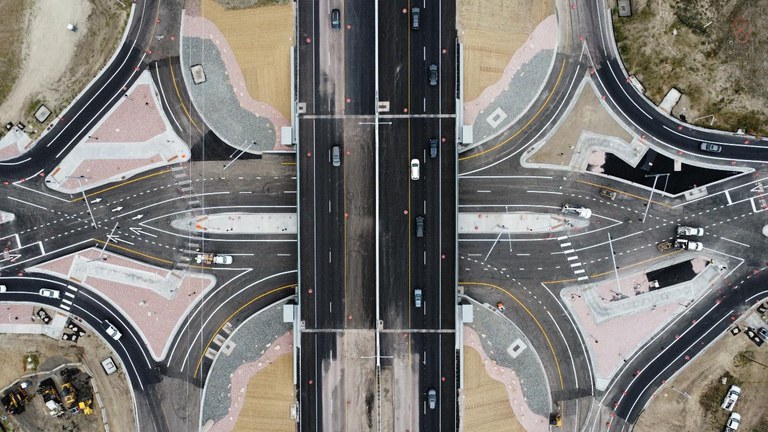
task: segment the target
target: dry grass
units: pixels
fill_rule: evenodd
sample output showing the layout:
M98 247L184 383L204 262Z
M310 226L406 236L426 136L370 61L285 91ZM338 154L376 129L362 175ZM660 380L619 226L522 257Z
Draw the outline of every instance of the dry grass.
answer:
M252 377L248 384L244 402L233 431L238 432L278 432L282 431L293 432L297 425L290 417L290 405L295 401L294 386L292 380L292 355L282 355L271 364Z
M457 6L457 18L460 39L464 44L464 92L465 100L470 101L478 97L483 90L500 79L505 68L515 51L520 48L538 24L554 12L552 2L539 0L459 0Z
M3 101L10 92L20 72L22 61L21 55L24 31L28 16L28 11L32 2L31 0L8 0L0 2L0 43L0 87L0 101Z
M202 15L213 22L223 34L232 50L243 73L248 91L253 99L269 104L282 113L286 118L290 118L290 49L294 42L294 10L292 4L269 7L238 10L227 10L214 0L203 0L201 5Z
M571 159L575 146L582 131L586 130L594 133L617 137L627 142L632 142L632 136L623 129L603 107L595 94L589 86L585 86L574 107L554 135L549 139L547 143L529 158L529 162L559 165L567 165Z
M765 65L768 60L768 33L764 30L768 25L768 10L763 2L750 2L738 0L695 0L685 1L663 0L640 0L633 2L634 16L628 19L620 19L614 14L614 27L619 48L628 71L637 75L645 87L647 95L658 104L669 89L676 86L691 101L684 111L676 110L675 114L684 114L688 122L704 116L715 115L713 127L732 131L743 128L755 134L768 134L768 81L765 77ZM710 117L693 123L710 127Z
M480 354L473 349L465 346L464 357L464 380L464 432L483 432L487 431L504 432L524 432L525 430L515 417L509 402L508 394L503 384L493 379L486 372Z
M729 413L719 407L722 400L731 384L741 385L742 393L735 407L743 419L739 430L758 432L766 431L766 419L765 408L768 404L768 395L765 391L768 386L768 349L758 348L742 333L736 336L726 335L673 380L667 383L657 394L649 406L639 418L635 428L635 432L674 432L687 431L722 430L728 417ZM727 380L725 384L720 381L724 376Z

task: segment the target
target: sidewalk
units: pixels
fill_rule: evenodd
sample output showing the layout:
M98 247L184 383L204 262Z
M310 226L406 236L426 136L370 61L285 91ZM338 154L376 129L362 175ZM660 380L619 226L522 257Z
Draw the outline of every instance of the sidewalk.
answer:
M59 192L71 194L100 187L109 183L121 181L140 173L156 168L189 160L191 155L185 143L176 134L162 111L160 99L149 72L145 71L114 107L89 132L45 179L47 187Z
M514 234L537 233L552 233L579 228L586 228L589 224L588 220L572 217L566 217L560 214L558 209L553 209L552 213L513 212L501 213L458 213L458 234L499 234L503 233Z

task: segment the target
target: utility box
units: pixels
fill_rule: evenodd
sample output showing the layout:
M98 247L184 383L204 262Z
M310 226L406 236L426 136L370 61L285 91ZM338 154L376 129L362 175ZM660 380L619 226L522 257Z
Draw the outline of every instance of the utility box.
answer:
M630 0L618 0L618 4L619 14L620 17L627 17L631 16L631 4Z

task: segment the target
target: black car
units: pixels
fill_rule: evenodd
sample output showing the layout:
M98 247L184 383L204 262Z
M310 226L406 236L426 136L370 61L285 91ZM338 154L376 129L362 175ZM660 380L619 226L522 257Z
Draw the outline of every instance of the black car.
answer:
M36 314L42 320L44 324L46 324L50 323L52 319L43 309L39 309Z
M435 64L430 64L429 67L429 82L430 86L437 86L438 84L438 66Z
M331 13L331 22L332 28L335 32L336 31L340 30L341 26L340 14L340 10L338 9L333 9Z

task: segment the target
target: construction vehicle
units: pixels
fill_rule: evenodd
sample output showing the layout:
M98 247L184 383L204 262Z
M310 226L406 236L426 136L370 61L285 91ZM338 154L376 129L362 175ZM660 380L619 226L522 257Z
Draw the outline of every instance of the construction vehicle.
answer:
M657 244L657 249L661 252L666 251L673 248L675 245L675 243L671 241L664 241Z
M52 378L49 378L40 382L38 388L37 393L41 395L46 406L49 410L49 415L57 417L64 414L58 392L55 386L55 384Z
M62 384L60 393L65 408L69 409L76 404L77 400L77 394L75 388L70 382L66 382Z
M216 264L222 264L226 265L231 264L233 260L231 256L227 255L221 255L209 253L203 254L197 254L195 258L196 263L201 264L207 265Z
M13 415L20 414L24 412L26 404L30 399L24 389L20 386L14 386L0 399L6 411Z
M603 188L601 188L599 192L601 196L609 200L613 200L617 197L617 193L614 191L609 189Z
M92 404L92 400L90 399L88 400L79 402L78 405L79 410L85 414L85 415L89 415L93 414Z
M560 414L556 413L551 413L549 417L549 425L552 426L557 427L561 427L562 425L562 419Z

